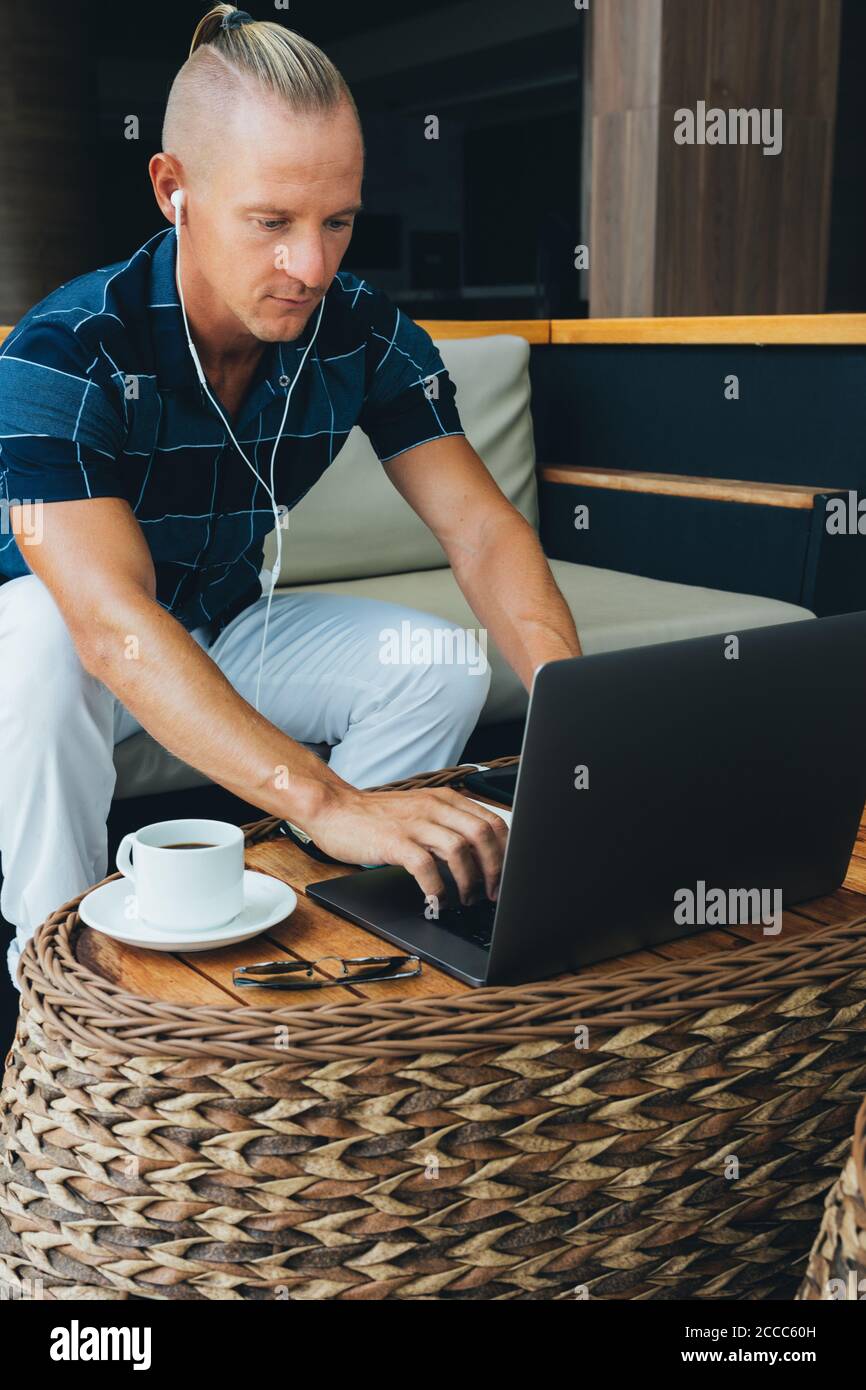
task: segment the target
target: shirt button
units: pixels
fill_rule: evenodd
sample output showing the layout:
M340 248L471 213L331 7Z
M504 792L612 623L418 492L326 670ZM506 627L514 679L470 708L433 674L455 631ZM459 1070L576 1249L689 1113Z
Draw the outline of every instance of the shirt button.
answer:
M279 385L284 388L289 385L290 378L286 375L281 375L279 379Z

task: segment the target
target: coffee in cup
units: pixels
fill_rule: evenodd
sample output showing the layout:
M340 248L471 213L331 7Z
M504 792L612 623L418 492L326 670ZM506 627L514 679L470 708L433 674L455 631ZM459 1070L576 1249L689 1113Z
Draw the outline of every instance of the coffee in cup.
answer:
M186 842L182 843L176 843L163 846L163 848L179 850L184 849L188 849L209 848L213 847L213 842Z

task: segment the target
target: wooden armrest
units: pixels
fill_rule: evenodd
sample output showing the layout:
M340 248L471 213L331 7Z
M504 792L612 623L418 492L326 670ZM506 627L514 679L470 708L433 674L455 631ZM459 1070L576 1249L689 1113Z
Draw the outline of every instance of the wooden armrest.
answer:
M800 485L742 480L733 480L625 470L613 470L564 464L543 466L540 470L540 479L549 482L612 490L697 498L709 500L811 510L816 495L846 491L837 487Z
M507 320L441 320L419 319L415 322L436 340L466 339L504 334L522 337L531 344L548 344L550 340L550 323L547 319Z
M565 320L551 320L549 341L553 344L699 345L738 344L760 346L773 344L792 345L866 345L866 315L855 313L831 314L698 316Z

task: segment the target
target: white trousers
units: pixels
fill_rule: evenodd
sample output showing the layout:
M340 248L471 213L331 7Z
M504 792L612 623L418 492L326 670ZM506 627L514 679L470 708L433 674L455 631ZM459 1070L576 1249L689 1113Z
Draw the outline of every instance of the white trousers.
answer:
M107 822L115 782L113 747L142 727L105 684L85 671L53 595L36 575L26 575L0 585L0 864L3 874L0 913L16 929L6 957L14 984L21 947L51 912L107 875ZM382 630L398 630L407 618L415 630L441 630L448 625L434 616L376 600L323 593L273 594L261 683L260 709L263 716L300 743L331 745L330 767L354 787L372 786L455 763L485 704L490 671L466 664L390 664L383 656ZM211 644L206 627L192 633L240 695L253 705L267 598L263 596L229 623Z

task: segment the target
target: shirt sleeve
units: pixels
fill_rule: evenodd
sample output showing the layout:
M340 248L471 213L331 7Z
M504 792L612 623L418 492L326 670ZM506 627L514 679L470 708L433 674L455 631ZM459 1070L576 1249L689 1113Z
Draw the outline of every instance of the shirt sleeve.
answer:
M383 292L365 285L370 291L367 312L369 316L367 355L367 391L358 423L368 436L379 459L384 462L411 448L439 437L464 434L456 403L456 388L430 335L389 300Z
M11 498L46 501L76 500L98 496L125 496L117 463L126 433L118 390L111 384L110 365L104 362L98 349L91 348L66 326L48 322L28 325L10 336L0 354L0 470L4 475L6 495Z

